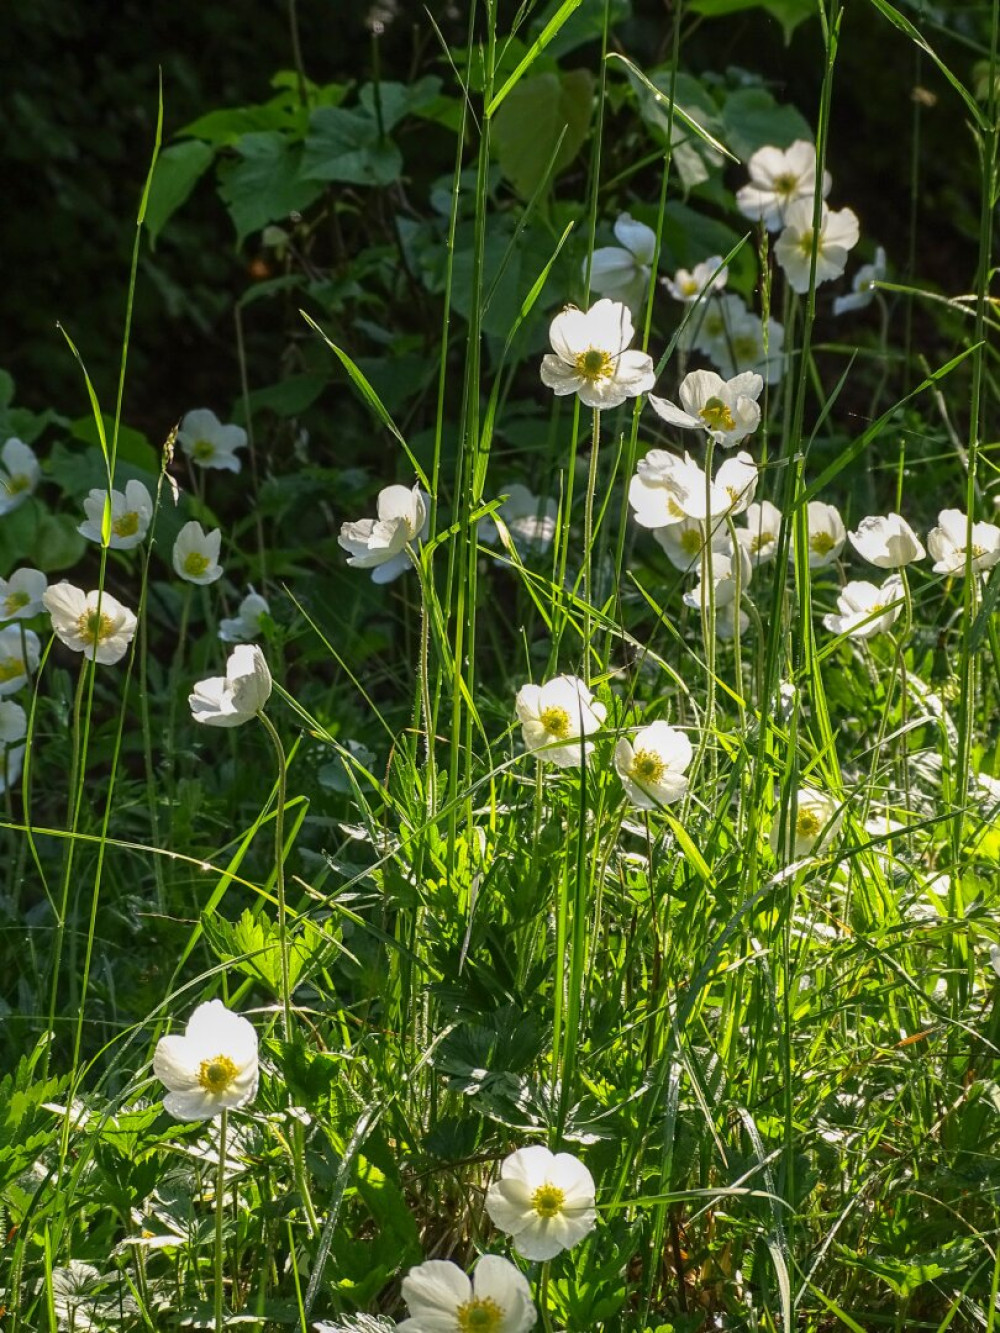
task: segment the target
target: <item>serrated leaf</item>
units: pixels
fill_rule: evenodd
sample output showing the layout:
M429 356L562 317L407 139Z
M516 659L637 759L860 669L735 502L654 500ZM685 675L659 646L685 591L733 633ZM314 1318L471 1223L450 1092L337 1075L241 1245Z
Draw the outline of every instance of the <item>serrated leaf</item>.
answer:
M160 233L173 214L186 202L198 181L214 160L215 153L210 144L193 139L169 147L162 152L157 161L146 206L145 221L153 248Z
M302 179L313 182L339 182L370 186L390 184L398 178L402 169L402 155L393 141L380 131L376 115L367 109L319 108L312 114L302 160Z
M588 70L575 70L566 74L546 73L524 78L513 88L500 107L493 122L493 138L501 171L523 198L531 198L542 181L565 126L565 134L555 160L551 180L575 158L587 136L593 105L593 78Z
M241 244L246 237L270 223L282 221L311 204L322 193L322 186L317 182L302 178L302 148L276 131L244 135L235 146L240 161L227 167L220 188L220 194L229 211L237 231L237 243Z

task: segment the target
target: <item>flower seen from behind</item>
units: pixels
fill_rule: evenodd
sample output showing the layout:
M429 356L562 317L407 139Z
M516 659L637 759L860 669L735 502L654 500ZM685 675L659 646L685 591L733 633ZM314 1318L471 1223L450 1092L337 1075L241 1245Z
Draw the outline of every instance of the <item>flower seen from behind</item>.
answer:
M819 231L813 229L813 203L811 198L795 201L786 210L785 227L774 247L775 256L784 271L792 290L801 294L809 290L813 249L816 253L815 286L840 276L846 268L848 253L857 243L860 235L857 216L851 209L831 210L823 203Z
M73 651L82 653L88 659L108 666L122 660L133 639L137 624L136 615L106 591L94 590L86 593L65 580L47 588L42 600L51 617L53 630L62 643Z
M27 683L30 676L37 668L40 657L40 640L32 630L23 631L21 626L12 624L0 629L0 698L14 693Z
M224 571L219 561L221 542L221 532L218 528L206 533L199 522L192 520L185 524L178 534L173 547L172 559L175 572L185 581L199 585L208 585L220 579Z
M0 517L16 508L36 489L41 474L40 466L34 451L22 441L13 437L6 440L0 452Z
M147 488L139 480L129 480L124 492L112 489L111 494L111 517L109 547L122 550L134 548L144 540L152 518L153 503ZM83 503L86 519L76 530L86 538L99 544L102 540L102 524L107 491L96 488L91 490Z
M599 729L606 717L606 706L594 698L584 682L575 676L561 675L541 685L526 684L516 694L515 709L522 728L524 744L529 751L538 751L537 757L563 767L578 766L593 750L593 744L582 739Z
M874 262L860 267L852 279L852 289L850 294L835 298L833 305L833 314L837 316L851 311L863 309L871 304L876 294L877 284L887 277L887 267L885 250L881 247L877 247Z
M178 443L191 461L199 467L218 470L226 470L237 473L241 470L241 461L236 452L247 445L247 432L237 425L221 423L215 413L207 409L197 409L188 412L182 420L177 435Z
M396 1326L400 1333L526 1333L535 1325L537 1314L527 1279L513 1264L499 1256L485 1255L478 1261L471 1279L452 1261L430 1260L410 1269L402 1283L402 1296L410 1315Z
M0 579L0 622L29 619L41 613L44 608L42 599L48 584L47 577L42 571L29 567L23 567L14 571L8 579Z
M721 255L714 255L695 265L692 270L678 269L672 278L665 276L661 281L673 299L691 304L704 295L721 291L725 288L728 278L728 268L723 264Z
M619 739L615 752L615 766L630 801L641 809L652 809L675 802L684 796L688 784L685 772L693 757L692 745L686 734L663 721L656 721L638 731L631 742L626 736Z
M239 644L228 657L225 677L208 678L196 683L189 697L189 704L194 720L207 725L228 728L243 724L256 716L265 706L272 690L272 678L262 651L256 645Z
M200 1004L193 1012L183 1034L168 1035L159 1041L154 1054L153 1071L169 1091L162 1104L170 1115L179 1120L196 1120L212 1118L227 1110L245 1105L255 1097L258 1081L258 1039L253 1025L243 1017L230 1011L219 999Z
M814 145L804 140L797 140L786 150L771 146L762 147L751 156L747 165L750 181L736 193L737 208L746 217L763 222L768 231L777 231L783 226L789 207L796 201L811 202L815 194L816 174L816 154ZM828 195L832 183L830 173L823 171L822 196Z
M848 533L849 540L862 558L879 568L899 568L917 560L923 559L926 553L922 544L908 523L898 514L891 512L886 516L870 516L861 520L857 530Z
M669 401L650 394L648 402L664 421L684 429L703 430L714 440L725 447L735 446L758 428L762 412L757 401L763 389L763 378L758 374L750 372L738 375L727 381L713 371L699 370L686 375L679 388L680 407Z
M634 333L631 315L624 304L603 298L585 312L569 306L555 317L550 326L550 341L554 351L542 357L541 379L558 397L577 393L585 406L606 411L652 388L656 380L651 356L643 352L629 349Z
M644 224L635 220L627 212L620 215L614 225L614 234L620 245L600 248L594 251L590 268L590 288L599 295L623 303L633 311L640 307L648 290L656 242L656 233ZM585 259L582 270L582 280L586 282L587 264Z
M834 633L860 639L866 639L890 629L900 615L903 604L903 586L899 575L889 575L880 587L866 581L850 581L839 591L837 599L838 612L824 615L824 626Z
M935 562L932 572L963 576L966 568L967 554L971 548L971 570L979 574L1000 562L1000 528L989 522L976 522L972 524L970 543L968 518L961 510L947 509L938 514L938 525L929 533L927 543L930 554Z
M221 619L217 636L224 642L245 643L260 637L263 631L262 618L269 614L269 605L266 599L251 588L249 592L241 602L235 617Z
M547 1260L577 1244L586 1237L596 1224L595 1187L591 1173L579 1159L568 1153L554 1154L541 1144L517 1150L503 1161L499 1179L490 1186L486 1198L486 1209L495 1226L512 1236L515 1250L527 1259L539 1261Z
M411 489L401 485L391 485L380 492L377 503L378 518L343 523L338 538L339 545L349 553L348 564L353 567L371 570L372 581L378 584L389 583L413 565L407 548L418 545L426 535L429 522L429 497L416 485Z

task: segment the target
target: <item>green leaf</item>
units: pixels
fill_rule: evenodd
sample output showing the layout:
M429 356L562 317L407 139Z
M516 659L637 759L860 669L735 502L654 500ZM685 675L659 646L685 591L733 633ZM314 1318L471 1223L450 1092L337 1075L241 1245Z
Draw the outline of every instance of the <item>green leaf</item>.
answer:
M673 106L675 123L678 121L713 151L735 162L740 160L707 128L717 117L716 109L696 79L679 73L674 80ZM669 109L671 105L669 69L660 71L656 78L665 83L665 88L659 86L641 71L626 57L616 52L610 52L607 59L616 59L625 65L638 92L649 94L661 115L660 128L665 132L669 119ZM681 104L681 98L693 99L699 107L698 116L691 115ZM656 123L648 111L643 109L643 115L647 122Z
M159 455L144 434L123 424L119 424L116 461L126 462L154 476L158 475L160 467ZM99 448L100 440L97 426L93 417L88 416L74 421L70 424L69 431L72 437ZM109 443L113 435L114 418L107 414L102 414L105 435Z
M726 99L722 112L722 120L728 144L745 160L761 147L771 145L785 149L798 139L812 141L812 130L797 109L789 105L779 105L768 91L762 88L747 88L734 91Z
M513 90L540 54L560 30L569 17L579 8L583 0L562 0L556 12L546 24L542 31L529 48L515 69L492 99L485 109L486 118L491 118L505 99Z
M383 132L387 133L408 115L419 113L432 105L440 95L441 79L435 76L426 76L411 84L383 81L378 84L368 83L360 90L359 99L361 108L371 116L377 124L380 114Z
M394 142L380 131L375 113L367 109L319 108L312 113L302 161L302 178L308 181L335 181L367 186L387 185L398 179L403 166L402 155Z
M302 148L275 131L244 135L235 146L241 161L226 168L220 191L237 230L237 244L269 223L283 221L292 213L308 207L323 191L319 184L303 179L301 174Z
M46 573L67 569L75 565L82 557L87 545L86 539L77 532L78 517L67 514L46 514L41 520L36 531L30 554L31 563Z
M588 70L577 70L566 74L546 73L522 79L506 98L494 121L493 137L501 170L522 197L530 198L540 184L565 126L566 132L556 157L553 177L575 159L586 137L589 128L593 103L593 79Z
M253 391L247 396L251 416L261 409L269 410L281 417L293 417L304 411L314 403L329 382L329 374L312 372L291 376L279 383ZM242 399L234 408L233 419L241 424L245 424L247 414Z
M145 220L154 248L156 239L169 219L187 200L195 185L214 160L214 151L211 146L198 140L194 139L170 146L160 154L154 173L146 210Z
M817 0L691 0L689 9L706 17L720 17L754 8L762 8L781 24L786 46L796 27L805 20L818 14Z

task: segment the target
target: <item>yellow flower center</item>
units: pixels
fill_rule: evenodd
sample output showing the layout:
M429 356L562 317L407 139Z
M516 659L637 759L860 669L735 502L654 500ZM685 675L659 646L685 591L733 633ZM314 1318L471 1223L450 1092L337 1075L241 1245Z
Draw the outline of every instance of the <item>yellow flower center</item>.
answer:
M721 312L716 311L705 316L702 327L704 334L711 339L717 339L723 336L726 331L725 319Z
M477 1298L473 1298L459 1306L456 1311L458 1327L462 1333L494 1333L501 1328L505 1317L505 1310L490 1298Z
M986 554L986 548L977 544L973 543L971 550L973 558L976 559L980 558Z
M667 497L667 511L672 517L679 518L685 518L686 516L684 509L678 503L672 494Z
M8 594L4 600L3 605L7 616L12 617L21 609L29 604L30 600L29 593L23 591L13 591Z
M114 624L112 618L105 613L99 613L95 610L88 610L79 617L77 623L78 633L85 643L91 645L100 642L112 635L114 631Z
M550 706L540 711L539 720L546 731L558 739L564 739L570 735L571 727L570 716L566 710L557 706Z
M680 540L680 546L684 553L690 556L694 556L700 553L703 544L701 532L695 528L690 528L682 533Z
M698 294L699 286L697 282L693 277L690 277L679 284L682 294L686 296L693 296Z
M809 546L814 553L821 556L829 553L835 545L835 541L832 535L828 532L821 531L810 535L809 542Z
M632 776L642 783L654 784L660 781L664 772L665 765L662 759L655 752L647 750L640 750L635 753L632 768Z
M530 1202L534 1210L541 1218L551 1218L557 1216L563 1209L565 1198L564 1191L549 1183L545 1183L534 1191Z
M762 353L762 349L756 338L752 335L742 335L734 338L732 342L733 356L737 362L754 361Z
M208 557L198 552L193 551L187 554L183 562L183 570L186 575L195 578L202 576L209 567L210 561Z
M775 534L772 532L763 531L754 534L750 543L750 550L751 554L757 554L768 545L772 543L775 539Z
M4 487L9 494L18 494L30 490L31 484L31 478L26 474L10 474L4 481Z
M731 431L735 429L735 423L730 409L719 397L711 397L704 406L698 414L711 430L720 429Z
M112 523L112 532L120 538L126 538L135 535L139 529L139 514L135 511L128 511Z
M595 348L589 348L584 352L577 354L575 361L575 368L582 377L591 383L613 376L614 370L612 356L606 351Z
M797 189L799 184L799 178L793 173L787 172L779 175L774 179L773 186L774 192L783 197L787 197L793 195Z
M193 459L197 461L206 461L212 458L216 452L216 447L212 442L204 439L200 439L195 442L191 452Z
M12 657L8 657L0 659L0 683L7 683L25 674L24 664L20 658Z
M814 232L812 228L806 228L800 235L798 242L798 247L805 258L811 257L814 245Z
M239 1071L235 1063L227 1056L221 1054L201 1062L198 1074L198 1082L206 1092L216 1095L224 1093L237 1078Z
M815 839L823 826L818 816L814 810L807 808L798 810L796 821L796 837Z

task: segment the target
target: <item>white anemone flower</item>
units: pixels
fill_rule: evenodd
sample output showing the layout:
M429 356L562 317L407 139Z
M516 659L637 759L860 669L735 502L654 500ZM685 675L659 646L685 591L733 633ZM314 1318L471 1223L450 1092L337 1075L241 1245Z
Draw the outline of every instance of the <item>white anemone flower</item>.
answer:
M969 526L966 514L956 509L945 509L938 514L938 526L929 533L927 543L931 556L935 561L933 572L954 575L964 575L969 545ZM1000 528L989 522L974 522L971 533L971 568L973 572L981 573L997 564L1000 559Z
M874 262L860 267L852 279L852 290L850 294L835 298L833 305L833 314L837 316L853 311L863 309L871 304L875 296L878 283L884 280L887 274L886 254L882 247L877 247Z
M238 1108L250 1102L256 1094L258 1082L258 1038L254 1027L247 1019L230 1011L219 999L200 1004L193 1012L183 1034L167 1035L157 1043L153 1061L153 1071L169 1091L163 1102L164 1109L177 1120L197 1120L213 1118L223 1111Z
M543 1262L573 1247L586 1237L596 1224L595 1187L591 1174L582 1161L568 1153L554 1154L541 1144L517 1150L503 1161L499 1179L490 1186L486 1198L486 1210L497 1228L512 1236L515 1250L527 1259Z
M144 540L152 518L153 502L145 485L136 479L126 482L125 491L111 490L111 517L109 547L115 549L133 549ZM86 519L76 530L88 540L101 543L102 524L107 491L95 488L91 490L83 503Z
M0 452L0 517L16 508L36 489L41 474L40 466L34 451L22 441L13 437L6 440Z
M814 145L804 140L797 140L786 150L771 146L762 147L752 155L747 165L750 181L736 193L737 208L746 217L763 222L768 231L780 230L789 208L796 201L811 202L815 194L816 174L816 154ZM829 172L823 171L822 196L829 194L832 182Z
M719 294L712 292L705 301L697 303L687 314L679 332L678 345L686 350L696 350L716 361L717 346L726 342L732 332L745 318L752 317L743 299L734 293Z
M224 643L248 643L261 636L263 631L262 618L270 613L269 605L266 599L251 588L240 604L236 616L231 618L222 618L219 625L218 636Z
M402 1283L402 1297L409 1310L409 1317L397 1325L398 1333L528 1333L538 1318L527 1279L511 1262L499 1256L484 1255L477 1264L471 1279L452 1261L430 1260L410 1269Z
M653 809L681 800L689 784L685 772L694 755L688 735L663 721L656 721L638 731L631 743L625 736L618 740L615 752L615 766L629 799L640 809Z
M27 683L30 676L37 668L40 657L40 639L32 630L25 631L19 625L9 625L0 629L0 697L14 693Z
M750 455L743 451L723 463L709 485L705 469L686 453L683 459L662 450L651 450L637 465L637 473L630 481L628 499L637 524L650 529L663 528L689 519L714 520L743 511L752 502L757 478L757 470Z
M815 285L840 277L846 268L848 253L857 243L860 235L858 218L850 208L831 210L823 203L819 230L815 231L813 225L813 203L811 199L802 199L791 204L786 210L785 227L774 246L774 253L794 291L801 294L809 290L811 264L814 248L816 253Z
M14 571L8 579L0 579L0 621L22 620L29 619L41 613L44 608L42 599L48 584L46 575L41 571L31 567L23 567Z
M860 521L857 531L848 532L849 540L861 557L878 568L898 568L917 560L923 559L926 553L922 544L908 523L898 514L891 512L886 516L869 516Z
M517 693L515 706L526 748L537 753L537 757L563 767L577 766L593 751L594 745L581 739L598 730L605 720L607 711L604 704L595 699L583 681L574 676L561 675L541 685L525 684Z
M656 243L656 233L626 212L619 216L614 225L614 234L620 245L600 248L593 252L590 273L590 283L592 290L600 295L626 304L633 312L640 307L648 291ZM587 260L583 264L582 279L586 282Z
M173 566L177 574L187 582L204 586L216 581L223 575L223 568L219 562L221 543L221 531L216 528L207 533L199 522L191 520L182 527L175 540L172 555Z
M697 370L686 375L679 387L680 407L669 401L650 394L648 401L658 415L667 422L684 429L702 430L723 447L733 447L755 431L760 424L761 410L757 401L765 384L760 374L750 373L740 374L727 381L713 371Z
M741 608L739 602L734 601L717 608L714 620L714 630L717 639L728 642L739 636L745 635L749 627L750 622L748 614Z
M716 340L706 348L706 353L724 376L730 377L747 372L758 373L768 385L780 381L785 369L784 340L784 326L772 318L765 324L754 312L746 311L728 329L724 337Z
M47 588L42 600L51 617L53 630L60 641L73 651L82 653L88 659L107 665L115 664L123 658L135 634L137 623L135 614L106 591L94 590L86 593L65 580Z
M634 333L631 315L624 304L603 298L585 312L569 306L555 317L550 326L550 341L554 351L543 356L540 373L543 383L559 396L577 393L585 406L601 410L612 409L652 388L655 382L653 362L647 353L629 349Z
M13 700L2 699L0 703L0 746L5 747L12 746L23 740L27 732L27 719L24 708Z
M199 467L217 470L227 470L237 474L241 469L241 461L236 452L246 446L248 437L245 429L233 424L223 425L213 411L206 409L197 409L188 412L181 421L177 436L178 442L189 459Z
M755 567L768 562L773 559L776 553L781 523L781 513L774 504L768 501L764 501L758 504L751 504L746 509L746 526L737 528L736 535L738 542L745 548Z
M506 487L507 495L496 511L510 535L515 548L522 557L531 553L544 554L551 546L557 526L558 504L554 498L537 496L521 483L514 483ZM501 538L496 523L489 517L483 520L480 530L480 540L489 545L494 544Z
M838 613L827 613L822 620L826 628L836 634L859 639L866 639L889 630L899 617L903 603L903 586L899 575L890 575L880 587L866 581L851 581L840 590L837 597Z
M673 566L683 572L691 572L697 564L707 539L707 524L700 520L685 517L680 522L652 530L652 536L664 551ZM725 543L729 540L725 529L720 527L713 536L712 544Z
M786 827L785 837L790 846L792 856L799 858L808 856L832 839L841 821L837 803L829 793L810 787L803 787L797 792L795 804L796 815L794 828ZM781 820L777 811L770 835L771 849L778 855L781 836Z
M834 563L841 554L847 538L845 526L839 512L835 506L821 501L810 501L807 506L808 550L808 564L811 569L826 567Z
M705 295L721 291L725 288L728 280L728 268L723 264L721 255L714 255L696 264L692 270L678 269L673 278L665 277L660 280L673 298L688 304L695 302Z
M710 581L713 589L711 603L716 609L728 606L739 600L737 593L743 595L752 578L753 566L749 556L742 545L738 544L734 549L731 545L706 548L702 555L699 584L683 595L683 602L694 609L709 610L710 602L707 585Z
M241 644L234 648L227 661L226 676L209 678L196 683L189 697L189 704L194 720L207 725L229 728L240 725L253 718L263 709L270 695L273 682L264 655L257 645Z
M416 485L411 489L401 485L391 485L380 492L377 503L378 518L343 523L338 538L339 545L349 553L348 565L371 570L372 581L378 584L387 584L413 566L407 548L419 544L427 534L429 520L429 497Z

